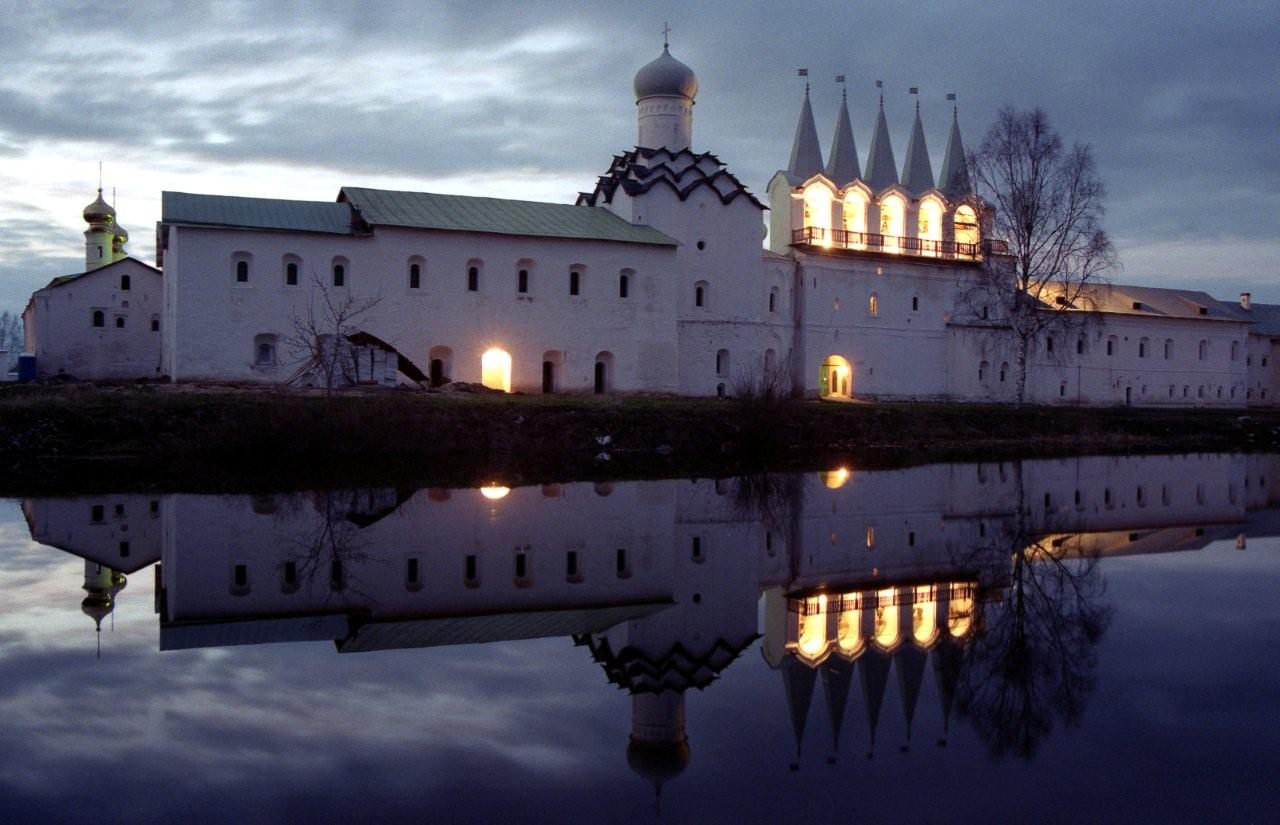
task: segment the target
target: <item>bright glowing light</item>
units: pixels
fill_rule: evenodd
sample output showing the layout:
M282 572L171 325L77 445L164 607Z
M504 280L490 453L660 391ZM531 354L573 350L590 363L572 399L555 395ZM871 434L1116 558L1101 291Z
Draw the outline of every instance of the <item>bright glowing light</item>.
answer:
M848 480L852 473L846 468L842 467L829 471L823 472L821 475L822 483L829 489L838 489L844 485Z
M837 628L837 640L839 652L846 657L853 659L863 646L863 640L861 636L860 610L855 607L856 603L852 596L842 600L846 607L839 613Z
M877 592L877 604L874 615L874 629L873 634L875 643L883 650L890 650L897 645L899 638L899 622L898 607L894 602L895 592L892 588Z
M826 630L827 620L827 600L825 595L805 599L804 612L801 616L797 645L798 653L812 664L816 664L826 651L828 646Z
M851 398L851 381L852 369L848 360L838 355L831 355L824 362L821 367L819 387L820 396L824 398Z
M916 586L912 614L912 632L916 643L923 647L927 647L932 644L937 635L937 605L930 586Z
M482 354L482 384L487 387L505 392L511 392L512 356L500 348L492 348Z
M952 584L948 608L948 631L953 638L962 638L969 632L973 625L974 603L972 592L968 586L961 584Z
M492 500L498 500L507 496L510 492L510 488L498 485L487 485L480 488L481 494L486 498Z
M956 243L975 244L979 239L979 230L977 216L973 209L967 205L961 205L956 209L954 219L954 235Z

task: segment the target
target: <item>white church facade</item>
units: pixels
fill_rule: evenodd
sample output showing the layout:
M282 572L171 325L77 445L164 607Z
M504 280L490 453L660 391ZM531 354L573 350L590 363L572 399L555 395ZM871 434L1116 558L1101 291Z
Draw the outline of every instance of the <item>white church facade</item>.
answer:
M713 154L691 150L697 76L666 49L634 77L639 137L573 205L344 187L332 203L165 192L157 235L157 270L126 256L114 211L100 200L86 211L87 273L58 279L34 295L26 313L27 343L41 375L282 384L315 381L298 326L330 304L363 308L331 335L355 367L348 379L381 385L473 382L506 391L726 395L747 382L819 398L1008 401L1015 397L1010 340L998 322L959 298L1002 245L984 235L985 206L970 188L958 122L953 120L939 179L935 181L918 107L899 175L883 108L878 112L865 167L859 161L847 105L842 103L828 160L824 164L807 88L790 161L767 185L767 207ZM1100 291L1095 321L1067 340L1037 340L1028 374L1028 399L1039 403L1225 406L1274 403L1272 339L1280 340L1280 308L1226 303L1199 292L1113 285Z

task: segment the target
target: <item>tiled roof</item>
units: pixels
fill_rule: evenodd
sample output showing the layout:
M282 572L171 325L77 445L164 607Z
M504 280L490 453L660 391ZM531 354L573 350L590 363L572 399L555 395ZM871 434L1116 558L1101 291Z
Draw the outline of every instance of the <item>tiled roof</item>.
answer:
M287 200L199 194L166 191L162 193L162 222L168 224L307 232L349 235L354 233L352 209L344 203Z
M1252 324L1251 332L1259 335L1280 337L1280 305L1272 304L1251 303L1250 309L1244 309L1236 302L1219 302L1237 319L1247 321Z
M1239 322L1246 319L1239 318L1225 305L1204 292L1199 291L1117 284L1098 285L1088 290L1088 305L1077 306L1078 309L1135 316ZM1051 300L1055 294L1047 289L1042 299ZM1078 304L1086 303L1081 299Z
M355 208L370 226L390 226L512 235L610 241L671 246L677 245L676 241L651 227L633 224L604 209L575 205L427 193L344 187L338 200Z

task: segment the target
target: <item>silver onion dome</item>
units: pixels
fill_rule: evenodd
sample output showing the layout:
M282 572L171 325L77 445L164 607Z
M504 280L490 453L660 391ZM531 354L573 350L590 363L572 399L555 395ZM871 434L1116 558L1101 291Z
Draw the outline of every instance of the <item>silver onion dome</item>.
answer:
M670 55L668 48L664 45L663 53L656 59L645 65L636 73L633 84L636 100L654 96L683 96L693 101L698 91L698 80L692 69Z

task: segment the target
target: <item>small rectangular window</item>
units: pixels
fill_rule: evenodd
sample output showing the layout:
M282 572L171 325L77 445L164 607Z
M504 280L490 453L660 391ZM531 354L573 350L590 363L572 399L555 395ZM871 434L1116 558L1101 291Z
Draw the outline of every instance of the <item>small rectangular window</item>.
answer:
M527 554L523 552L518 552L515 556L515 578L522 579L527 577Z
M467 277L467 290L473 292L478 292L478 287L479 271L477 267L472 266L468 268Z
M130 291L131 287L131 276L126 274L120 276L120 287L121 291Z
M465 558L465 580L469 585L477 581L477 557L474 555L467 555Z
M342 264L335 264L333 267L332 274L333 286L338 287L343 287L345 284L345 266Z
M297 583L297 569L296 562L289 561L284 564L283 573L283 580L286 585L292 585Z
M159 318L153 318L150 324L150 328L152 332L160 332L160 322Z
M619 297L624 299L628 297L629 287L629 280L627 275L621 275L619 281Z
M247 566L244 564L235 564L233 568L233 580L236 587L244 587L247 583Z
M529 290L529 274L527 269L521 269L518 273L518 278L517 289L520 294L527 294Z
M236 281L239 283L247 283L249 279L249 265L247 261L242 260L237 262L236 267Z
M406 582L411 585L419 583L419 560L415 557L410 557L406 563Z
M576 551L567 551L566 556L566 577L573 578L578 576L578 556Z
M619 548L616 552L615 566L617 575L621 577L627 575L627 556L625 548Z
M130 553L130 543L127 541L121 541L119 544L119 554L121 558L127 558Z
M294 286L298 285L298 264L295 262L289 262L286 266L286 286Z
M91 325L95 328L105 328L105 313L101 310L93 310L91 316Z
M421 272L421 268L419 264L415 263L410 265L409 272L409 288L414 289L420 288Z
M91 521L94 523L100 523L104 520L105 512L103 505L92 505L91 510Z
M578 296L580 293L580 274L577 270L569 272L569 294L572 296Z

